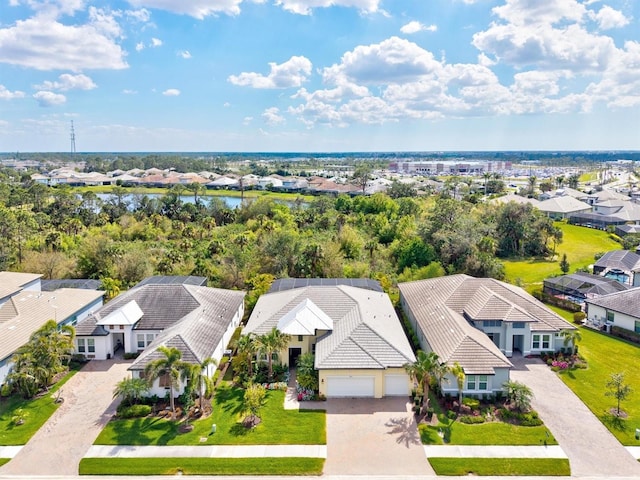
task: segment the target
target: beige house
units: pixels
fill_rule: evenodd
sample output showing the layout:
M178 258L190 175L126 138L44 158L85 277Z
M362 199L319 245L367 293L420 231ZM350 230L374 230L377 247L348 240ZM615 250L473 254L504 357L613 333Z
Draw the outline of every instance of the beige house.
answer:
M409 394L412 384L404 369L404 364L416 361L413 352L389 298L381 289L377 282L346 279L297 279L297 283L286 279L275 282L270 292L260 297L243 332L259 335L269 332L274 326L292 337L286 350L279 353L279 359L284 365L294 366L298 356L308 352L315 353L315 366L319 373L319 393L329 397L366 397L405 396Z

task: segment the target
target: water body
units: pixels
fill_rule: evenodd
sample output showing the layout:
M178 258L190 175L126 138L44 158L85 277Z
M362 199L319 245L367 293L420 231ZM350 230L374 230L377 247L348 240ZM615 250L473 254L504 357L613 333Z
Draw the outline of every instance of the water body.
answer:
M199 196L199 200L206 205L212 197L222 200L228 208L234 209L240 206L242 200L240 197L224 196ZM137 194L128 194L123 197L123 200L131 206L135 201ZM115 196L109 193L98 193L97 197L104 202L109 200ZM140 194L140 197L145 196L151 199L159 199L163 197L163 194L153 193ZM193 195L182 195L180 200L184 203L194 203L194 199Z

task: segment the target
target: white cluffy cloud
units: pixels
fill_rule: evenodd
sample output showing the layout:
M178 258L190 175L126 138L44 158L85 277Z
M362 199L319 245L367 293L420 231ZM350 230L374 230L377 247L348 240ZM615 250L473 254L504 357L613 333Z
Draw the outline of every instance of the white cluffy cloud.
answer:
M277 125L281 124L285 122L285 118L280 114L279 108L275 107L272 107L267 109L263 112L262 116L266 123L270 125Z
M296 14L305 15L311 14L313 8L325 8L335 6L356 8L364 13L374 13L379 11L379 5L381 0L276 0L276 5L282 6L284 10L286 10Z
M289 60L281 64L277 64L273 62L269 63L271 71L267 76L253 72L244 72L239 75L232 75L228 77L228 81L234 85L245 86L261 89L281 89L301 86L308 78L311 73L312 68L312 64L305 56L292 56Z
M177 89L173 88L163 91L162 94L165 96L179 96L181 93L181 91Z
M600 29L605 30L624 27L630 23L630 20L621 12L605 4L593 17L598 23Z
M16 21L14 25L6 28L0 28L0 62L40 70L67 70L75 72L90 69L121 69L129 67L125 61L125 53L117 42L121 38L122 33L115 19L114 15L103 10L90 7L88 23L79 25L68 25L59 22L54 15L39 14L31 18Z
M37 100L39 106L44 107L48 107L61 105L66 102L66 97L63 95L48 91L39 91L33 95L33 98Z
M433 32L437 31L437 26L432 24L432 25L427 26L418 21L412 21L401 27L400 31L405 34L413 34L417 33L421 31L428 31Z
M150 43L149 46L153 48L156 48L162 46L163 42L159 39L154 37L155 38L152 38Z
M97 88L97 85L93 82L91 78L83 74L72 75L70 74L63 74L58 77L59 81L46 81L42 84L33 86L39 90L46 90L50 91L53 90L66 91L74 89L83 90L91 90Z
M186 50L178 52L180 53L177 54L184 59L191 59L192 57L191 53L187 50Z
M0 99L5 100L9 100L19 98L24 98L25 94L24 92L20 91L11 91L7 89L4 85L0 84Z

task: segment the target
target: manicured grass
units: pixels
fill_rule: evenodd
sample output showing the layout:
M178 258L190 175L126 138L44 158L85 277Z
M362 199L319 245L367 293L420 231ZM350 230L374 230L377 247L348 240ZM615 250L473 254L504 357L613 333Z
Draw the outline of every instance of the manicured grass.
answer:
M0 466L1 466L9 462L12 459L6 458L0 458Z
M423 444L439 444L466 445L544 445L545 440L548 445L554 445L558 443L545 426L528 427L517 426L501 422L490 422L471 425L458 422L452 422L448 424L440 423L436 426L421 424L419 430L421 438ZM440 429L444 435L444 440L439 436Z
M248 429L241 424L243 390L227 386L220 386L216 392L213 404L213 413L210 417L193 422L194 428L191 432L183 434L178 433L178 423L158 418L144 418L120 420L114 420L108 423L96 440L95 444L118 445L197 445L304 444L317 445L326 443L326 415L324 411L312 410L283 410L284 391L268 391L266 403L260 413L262 422L254 428ZM212 424L216 424L217 430L215 434L210 434ZM206 438L205 442L199 441Z
M513 459L507 458L434 458L429 458L430 463L437 475L456 476L476 475L481 476L570 476L570 467L568 459L527 459L517 458Z
M559 373L560 377L616 437L624 445L630 445L639 446L640 442L635 439L635 428L640 427L640 370L637 365L640 357L640 346L587 328L581 328L582 341L578 344L580 353L587 361L588 369L578 369ZM632 387L631 397L621 403L621 408L629 416L623 420L609 413L610 409L616 407L617 401L612 397L604 396L607 391L606 384L611 374L625 372L625 382Z
M66 381L78 371L80 367L72 367L68 374L62 379L47 393L38 398L26 400L17 395L7 398L0 399L0 445L24 445L41 427L57 409L61 405L54 402L55 392L63 386ZM17 409L22 409L25 413L25 423L18 426L14 425L13 420Z
M557 259L553 261L537 259L519 260L504 260L506 278L510 282L515 284L518 279L523 287L529 291L536 288L540 288L544 279L552 275L561 275L559 261L565 252L570 265L570 273L580 268L586 267L596 262L594 256L597 252L605 252L622 248L620 244L609 237L609 233L599 230L557 222L554 224L563 230L563 241L557 248Z
M187 475L321 475L325 460L316 458L290 458L283 458L85 458L81 460L78 472L82 475L175 475L180 472Z
M579 180L579 182L589 182L596 181L598 177L598 172L592 171L590 172L586 172L580 175Z

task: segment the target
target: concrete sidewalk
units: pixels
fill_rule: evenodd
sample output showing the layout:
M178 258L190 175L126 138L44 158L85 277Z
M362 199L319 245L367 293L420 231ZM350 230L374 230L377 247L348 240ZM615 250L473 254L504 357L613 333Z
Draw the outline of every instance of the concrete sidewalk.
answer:
M0 458L12 458L19 453L19 451L24 447L21 445L17 446L0 446Z
M482 446L457 445L424 445L425 454L428 458L435 457L483 458L568 458L560 446L556 445L548 446Z
M85 458L108 457L135 458L242 458L279 457L327 458L327 445L257 445L233 446L227 445L205 446L128 446L106 445L93 445L86 453Z
M640 459L640 446L625 446L625 449L631 454L633 458L638 459Z

